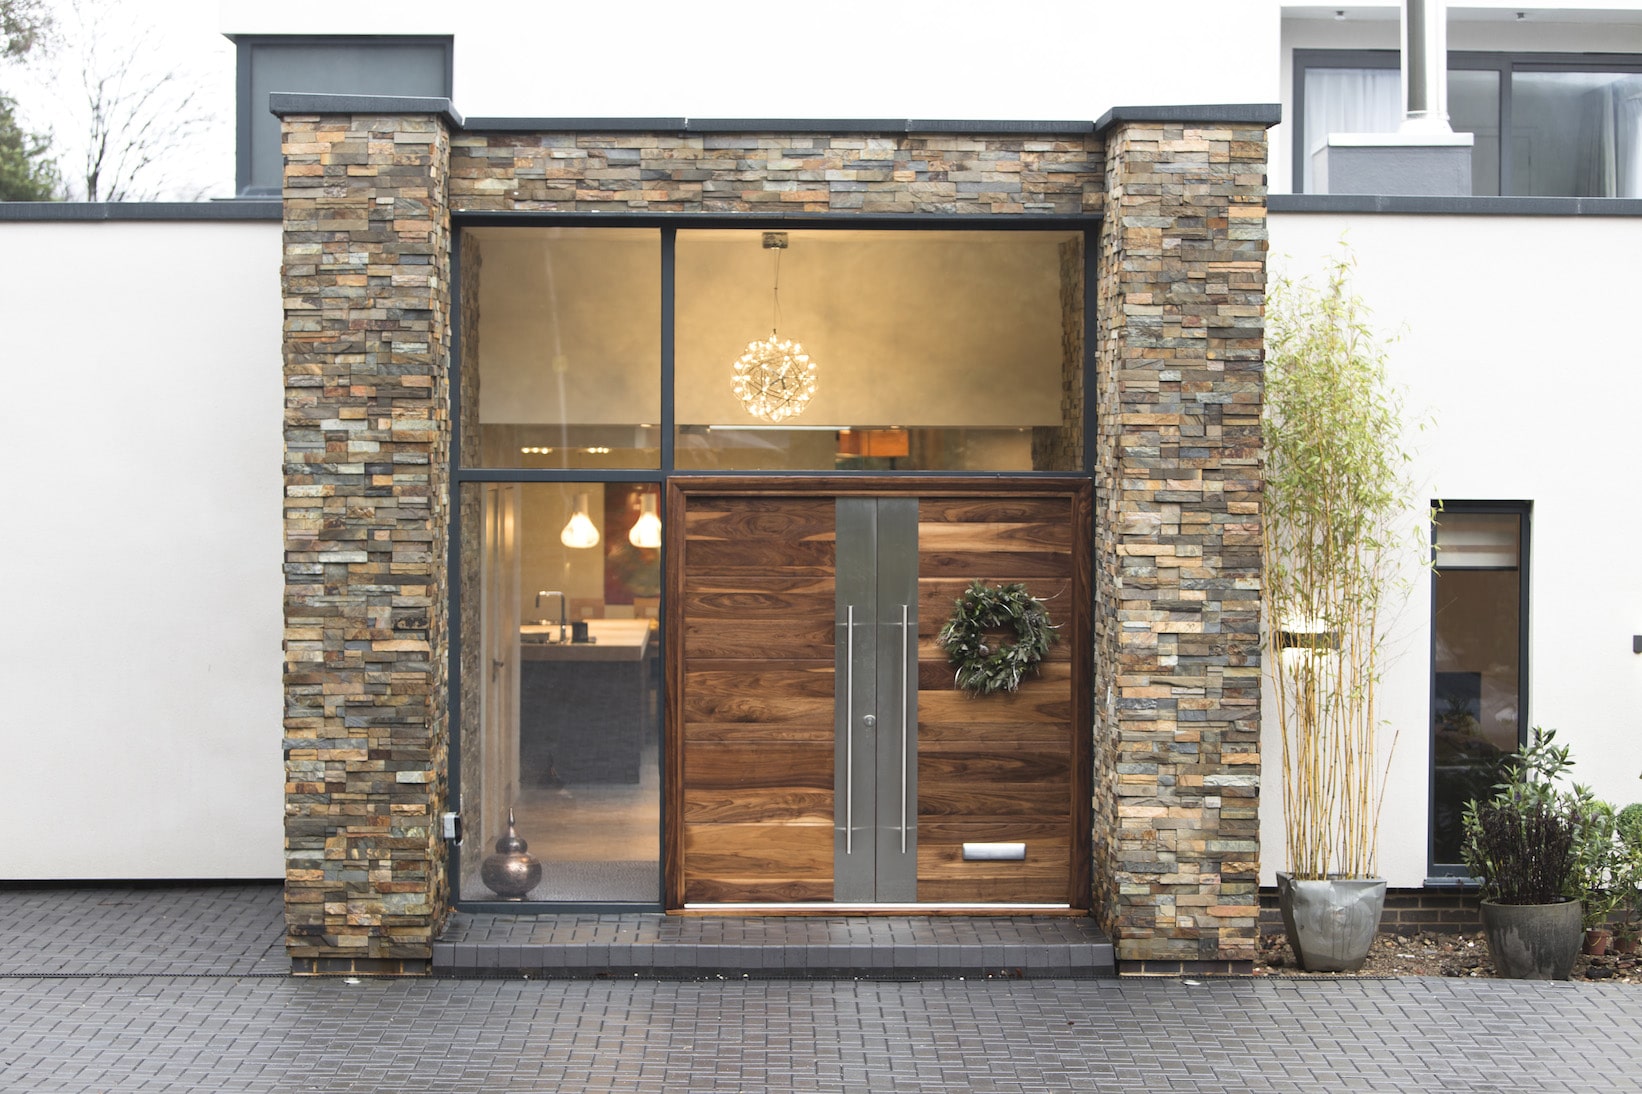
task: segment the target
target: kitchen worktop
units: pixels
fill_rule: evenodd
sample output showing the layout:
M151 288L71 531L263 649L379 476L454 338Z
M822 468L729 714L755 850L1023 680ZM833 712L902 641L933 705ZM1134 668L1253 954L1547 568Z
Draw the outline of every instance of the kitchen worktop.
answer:
M592 619L586 621L591 642L558 642L560 624L527 624L520 627L521 656L524 661L567 662L641 661L652 652L651 646L655 629L654 621L646 619Z

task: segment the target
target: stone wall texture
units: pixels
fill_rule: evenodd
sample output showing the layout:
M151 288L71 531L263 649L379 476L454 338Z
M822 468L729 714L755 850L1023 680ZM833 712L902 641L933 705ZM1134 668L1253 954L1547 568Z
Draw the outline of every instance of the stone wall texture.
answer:
M1265 131L1258 127L1122 123L1108 132L1099 300L1096 555L1096 883L1109 885L1102 911L1125 967L1135 969L1245 969L1256 954L1258 917L1260 466L1266 228Z
M286 904L289 954L297 971L394 971L424 968L449 903L438 820L446 798L447 535L449 446L449 218L445 202L448 137L441 119L411 116L291 116L284 119L284 333Z
M691 212L784 215L848 212L868 214L928 214L1077 215L1098 210L1102 201L1100 141L1095 137L962 134L874 135L503 133L464 133L453 139L450 204L457 211Z
M300 968L389 968L425 960L450 898L436 822L446 800L446 532L450 499L449 214L515 212L795 215L1107 216L1101 229L1094 390L1068 376L1067 401L1098 398L1093 904L1129 968L1243 968L1254 958L1258 916L1259 462L1265 250L1265 131L1255 127L1121 124L1104 135L448 132L436 117L294 116L285 118L287 890L290 953ZM1075 460L1082 424L1075 419L1051 447ZM1066 285L1081 283L1081 263L1068 251Z

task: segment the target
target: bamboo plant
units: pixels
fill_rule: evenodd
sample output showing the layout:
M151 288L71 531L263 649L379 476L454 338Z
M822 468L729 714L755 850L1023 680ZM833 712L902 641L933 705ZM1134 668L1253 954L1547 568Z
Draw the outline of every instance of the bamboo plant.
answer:
M1352 257L1342 248L1329 267L1325 285L1279 278L1272 284L1267 307L1263 531L1265 658L1282 730L1281 767L1286 840L1291 874L1298 879L1365 878L1377 875L1377 838L1384 784L1376 699L1381 673L1382 630L1389 611L1408 589L1401 565L1420 537L1402 530L1412 499L1411 458L1404 446L1402 398L1386 377L1387 342L1373 330L1367 306L1349 288Z

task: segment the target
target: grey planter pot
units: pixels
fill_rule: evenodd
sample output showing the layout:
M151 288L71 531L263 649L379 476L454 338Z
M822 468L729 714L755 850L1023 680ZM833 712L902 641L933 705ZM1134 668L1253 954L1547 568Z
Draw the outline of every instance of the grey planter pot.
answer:
M1529 905L1498 904L1485 900L1480 903L1485 934L1495 970L1502 977L1523 979L1568 980L1583 937L1582 904L1575 900L1551 904Z
M1357 971L1362 967L1378 930L1386 894L1386 882L1382 879L1300 880L1280 871L1276 876L1279 905L1289 942L1301 969L1308 971Z

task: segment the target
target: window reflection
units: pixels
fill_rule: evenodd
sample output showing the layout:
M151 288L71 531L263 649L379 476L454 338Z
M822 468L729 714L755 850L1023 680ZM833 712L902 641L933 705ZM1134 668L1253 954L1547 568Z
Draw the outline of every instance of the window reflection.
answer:
M1642 197L1642 73L1565 72L1517 72L1512 75L1512 192L1517 194L1607 197Z

